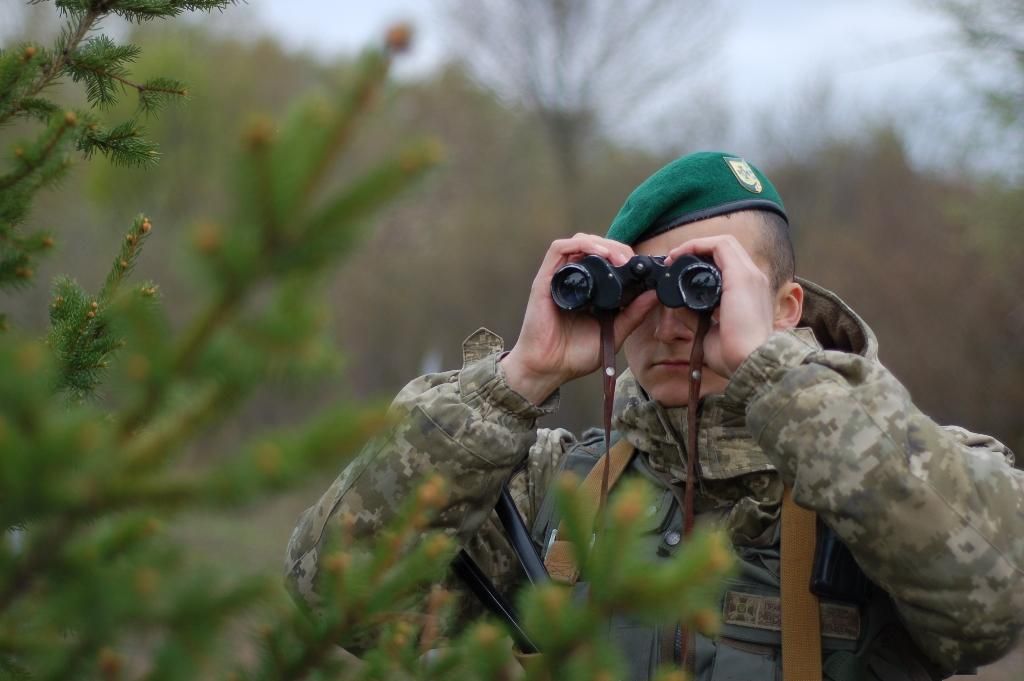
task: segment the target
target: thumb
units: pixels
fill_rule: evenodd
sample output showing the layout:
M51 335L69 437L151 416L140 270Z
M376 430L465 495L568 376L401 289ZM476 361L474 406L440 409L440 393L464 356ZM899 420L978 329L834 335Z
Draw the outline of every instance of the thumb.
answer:
M616 348L620 348L625 339L637 328L647 315L652 310L660 303L654 290L644 292L625 308L619 312L614 321L615 340Z

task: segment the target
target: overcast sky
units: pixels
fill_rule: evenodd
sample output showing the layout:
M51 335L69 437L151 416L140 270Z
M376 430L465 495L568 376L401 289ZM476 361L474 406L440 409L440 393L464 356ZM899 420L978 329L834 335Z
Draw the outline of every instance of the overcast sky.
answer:
M888 114L911 134L911 145L917 158L929 161L929 141L951 126L969 130L972 104L962 97L963 87L954 65L964 56L950 43L951 27L923 0L714 0L714 6L722 15L722 35L714 74L714 94L731 115L731 130L723 137L710 137L706 142L742 145L743 153L756 152L759 119L789 120L799 136L818 114L831 117L823 127L851 126ZM226 10L215 26L250 33L269 33L292 48L330 57L354 52L379 37L386 26L397 20L411 21L418 31L415 52L400 63L399 73L410 77L430 71L446 58L444 26L438 14L445 0L376 0L367 3L342 0L249 0ZM806 104L808 93L824 85L832 92L831 106L827 112ZM24 0L0 0L0 38L5 27Z
M756 125L745 126L745 117L807 117L813 114L800 106L809 91L826 84L832 93L831 121L854 127L862 120L873 120L883 112L894 112L910 131L949 124L937 118L942 101L959 88L950 72L959 52L950 45L951 27L922 0L718 0L718 9L723 15L723 33L715 78L722 104L732 112L733 128L724 142L756 147ZM411 20L418 29L416 53L401 66L402 74L426 73L445 59L445 35L439 13L443 0L377 0L371 3L330 0L249 0L248 5L232 11L252 12L256 24L292 46L328 56L353 51L379 35L385 26L396 20ZM928 160L927 140L936 133L928 133L912 143L918 157Z
M838 89L872 101L893 89L903 93L935 87L949 53L938 49L943 35L948 33L948 25L922 2L913 0L720 0L726 24L720 56L725 62L726 84L739 104L756 104L787 96L816 78L831 78ZM261 23L290 45L307 47L324 54L352 51L378 35L386 24L401 19L412 20L419 30L416 53L403 68L416 73L436 65L444 56L443 24L438 17L439 0L379 0L369 3L328 0L248 0L248 9L254 10Z

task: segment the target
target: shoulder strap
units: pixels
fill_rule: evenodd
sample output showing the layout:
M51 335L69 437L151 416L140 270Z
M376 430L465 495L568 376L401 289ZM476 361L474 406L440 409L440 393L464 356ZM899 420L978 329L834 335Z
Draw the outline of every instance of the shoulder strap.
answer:
M584 504L585 519L591 524L596 519L601 501L603 475L607 465L607 484L609 489L613 487L627 467L634 454L634 447L624 439L620 439L593 467L580 485L581 499ZM573 548L570 541L559 538L565 536L564 527L560 523L555 539L545 557L545 565L552 579L567 584L574 584L579 576Z
M797 505L792 498L792 488L785 487L782 504L780 561L781 593L782 661L783 671L787 679L799 679L809 681L822 681L821 630L819 603L816 595L811 592L810 587L816 541L816 514Z

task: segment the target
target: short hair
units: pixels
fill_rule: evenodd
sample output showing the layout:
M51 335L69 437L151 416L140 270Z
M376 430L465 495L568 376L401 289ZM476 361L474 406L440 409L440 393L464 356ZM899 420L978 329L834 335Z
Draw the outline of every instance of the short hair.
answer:
M791 238L791 228L785 218L775 212L764 210L755 210L761 220L763 226L760 245L760 254L765 260L768 266L771 284L774 291L778 291L782 285L794 279L795 275L795 256L793 244Z

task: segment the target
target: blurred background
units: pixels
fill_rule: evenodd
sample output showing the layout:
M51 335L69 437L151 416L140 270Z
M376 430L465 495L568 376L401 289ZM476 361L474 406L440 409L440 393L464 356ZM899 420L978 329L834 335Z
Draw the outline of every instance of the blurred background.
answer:
M294 98L344 82L359 51L397 20L413 24L417 41L350 156L352 171L410 137L429 135L443 142L446 162L378 221L363 244L331 282L331 314L347 362L340 376L267 390L227 427L208 434L194 457L216 457L253 430L284 423L342 395L387 400L418 373L459 367L462 339L483 324L514 344L530 281L550 241L577 231L603 233L632 187L673 157L699 149L730 150L762 167L778 186L793 222L799 274L840 293L874 327L884 360L933 419L993 435L1024 452L1024 247L1017 216L1024 207L1024 1L838 0L826 3L801 0L700 2L688 0L390 0L371 3L251 0L222 13L152 26L106 25L144 48L133 72L140 78L170 72L189 83L189 100L148 121L147 134L162 146L163 160L146 172L113 168L102 159L78 164L62 188L37 200L29 226L59 226L59 251L45 262L32 290L0 299L15 324L45 333L49 281L60 272L96 289L117 240L135 213L146 212L157 229L138 265L140 276L157 281L171 316L182 320L192 309L195 273L187 268L183 244L202 238L205 221L225 207L228 162L246 122L261 112L279 117ZM277 571L293 521L329 484L326 479L243 517L196 517L187 531L197 549L251 569ZM59 29L52 7L0 0L0 46L25 39L47 43ZM560 413L549 423L581 429L600 420L600 383L593 376L565 388ZM1024 658L1019 655L983 672L986 679L1016 679Z

